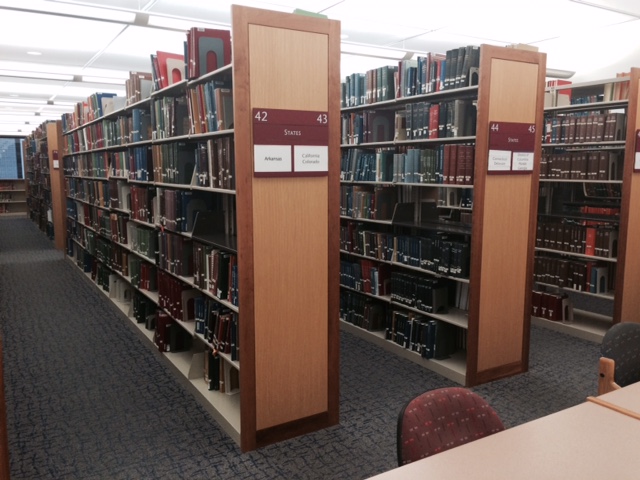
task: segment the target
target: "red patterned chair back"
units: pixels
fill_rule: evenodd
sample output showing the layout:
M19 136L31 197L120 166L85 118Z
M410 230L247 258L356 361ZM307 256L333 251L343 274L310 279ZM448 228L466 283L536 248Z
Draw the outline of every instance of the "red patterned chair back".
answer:
M483 398L468 389L460 387L438 389L426 392L414 398L400 411L397 428L397 446L398 464L403 465L504 430L504 425L495 411Z

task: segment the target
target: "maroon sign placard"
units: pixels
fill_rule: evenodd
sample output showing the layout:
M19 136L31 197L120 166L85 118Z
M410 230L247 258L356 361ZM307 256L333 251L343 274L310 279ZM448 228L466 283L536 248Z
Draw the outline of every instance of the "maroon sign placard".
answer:
M535 142L537 133L535 124L490 121L489 126L489 137L488 174L496 174L531 173L533 169Z
M285 125L271 124L254 124L253 136L254 144L271 145L328 145L328 129L326 126L302 125L293 125L289 124Z
M252 112L253 120L254 176L270 177L303 176L328 176L328 145L329 141L328 112L254 108Z

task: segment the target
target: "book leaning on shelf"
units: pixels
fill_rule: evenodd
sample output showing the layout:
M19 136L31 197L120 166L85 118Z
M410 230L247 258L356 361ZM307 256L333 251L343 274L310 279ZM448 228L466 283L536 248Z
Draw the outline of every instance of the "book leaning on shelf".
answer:
M231 63L231 38L230 31L226 30L192 27L187 33L187 78L194 79L221 68Z

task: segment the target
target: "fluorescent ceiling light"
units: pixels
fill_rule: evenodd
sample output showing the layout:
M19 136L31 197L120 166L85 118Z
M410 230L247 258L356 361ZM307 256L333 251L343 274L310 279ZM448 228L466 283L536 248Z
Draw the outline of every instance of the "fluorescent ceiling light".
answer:
M370 45L357 44L355 43L341 42L341 53L343 54L379 58L384 58L394 60L399 60L412 57L414 53L399 49L383 48Z
M24 130L20 128L12 129L8 129L0 128L0 134L2 135L21 136L26 136L32 130L28 129L24 129Z
M34 56L38 56L42 55L42 53L37 51L28 51L27 54L30 55Z
M53 65L37 63L25 62L0 61L0 70L12 70L29 72L50 73L68 75L73 75L79 73L77 67L72 67L57 65Z
M21 0L18 7L15 2L0 1L0 6L13 10L20 11L25 11L35 13L47 13L70 17L91 19L96 20L125 23L132 23L135 19L135 12L120 9L87 4L83 2L50 0Z
M124 85L125 79L105 77L90 76L84 75L80 77L79 81L84 82L105 84Z
M79 72L75 73L83 76L87 75L90 76L108 78L115 79L119 79L123 81L129 78L129 71L108 69L94 68L89 67L83 69Z
M548 68L546 70L546 77L563 79L567 79L572 77L575 73L574 71L558 69Z
M23 78L30 78L50 80L71 81L75 78L71 75L68 75L52 73L36 72L27 71L5 70L0 69L0 76L14 77Z
M217 22L209 22L205 20L199 19L178 18L174 17L150 14L152 15L149 15L147 25L149 26L188 31L191 27L214 28L221 28L221 27L229 29L229 25Z
M0 105L19 105L23 104L32 105L46 105L48 101L44 100L25 99L15 98L4 98L0 97Z

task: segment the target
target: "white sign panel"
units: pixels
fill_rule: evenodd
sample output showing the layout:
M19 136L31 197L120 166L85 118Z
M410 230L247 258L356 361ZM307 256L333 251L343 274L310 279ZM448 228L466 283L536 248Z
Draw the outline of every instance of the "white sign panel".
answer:
M488 171L511 171L511 151L501 150L489 150L488 167Z
M254 172L266 173L271 172L292 172L292 164L291 145L254 145Z
M513 152L513 171L533 171L534 161L534 152Z
M328 146L294 146L294 168L296 172L328 172Z

